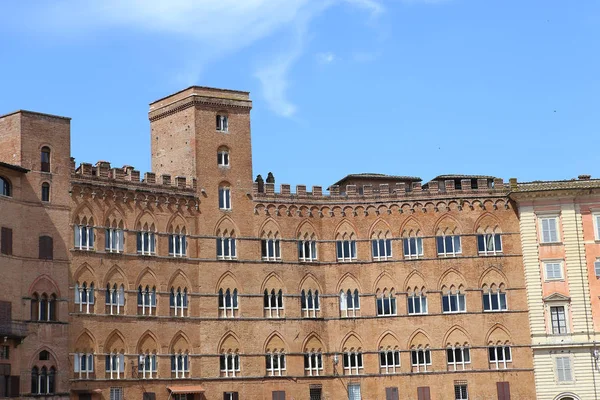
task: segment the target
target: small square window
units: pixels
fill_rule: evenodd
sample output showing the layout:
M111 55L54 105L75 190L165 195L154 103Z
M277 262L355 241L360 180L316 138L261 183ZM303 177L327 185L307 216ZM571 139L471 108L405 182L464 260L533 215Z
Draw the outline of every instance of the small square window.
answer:
M549 262L544 262L545 279L548 281L553 280L563 280L563 273L562 262L558 261L551 261Z
M542 243L556 243L560 242L560 239L558 229L558 217L554 216L552 217L542 217L539 219L540 223L540 237Z

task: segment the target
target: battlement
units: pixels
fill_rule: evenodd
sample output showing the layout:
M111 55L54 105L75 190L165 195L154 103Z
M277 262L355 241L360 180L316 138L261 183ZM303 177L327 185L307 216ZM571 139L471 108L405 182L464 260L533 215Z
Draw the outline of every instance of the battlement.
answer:
M443 181L431 181L423 185L419 182L413 182L411 186L403 182L391 186L386 183L378 186L368 185L346 185L346 192L340 192L340 185L333 185L328 188L329 195L323 194L322 186L312 186L312 191L307 191L307 185L297 185L295 194L291 192L291 185L281 183L279 192L275 193L275 183L264 183L264 189L259 192L259 184L255 182L253 186L253 195L255 199L297 200L301 199L312 200L362 200L385 199L398 199L410 197L430 197L470 195L475 196L485 194L508 194L509 186L505 184L502 178L494 178L490 186L488 179L478 179L477 188L473 188L471 179L461 179L461 188L456 190L455 179L450 179Z
M196 178L188 178L180 176L173 177L169 175L164 174L157 177L155 173L149 172L144 173L142 180L140 172L131 166L125 165L120 168L111 168L110 162L104 161L99 161L93 165L90 163L82 163L76 168L75 158L71 158L71 171L72 177L97 181L102 181L120 183L132 184L138 187L166 188L190 192L194 192L197 188L197 182Z

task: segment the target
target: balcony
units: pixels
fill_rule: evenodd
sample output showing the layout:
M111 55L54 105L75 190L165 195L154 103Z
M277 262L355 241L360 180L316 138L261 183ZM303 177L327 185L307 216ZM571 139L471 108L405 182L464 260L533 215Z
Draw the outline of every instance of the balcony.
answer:
M28 332L28 327L26 323L18 321L0 321L0 337L7 337L13 339L22 339L26 337Z

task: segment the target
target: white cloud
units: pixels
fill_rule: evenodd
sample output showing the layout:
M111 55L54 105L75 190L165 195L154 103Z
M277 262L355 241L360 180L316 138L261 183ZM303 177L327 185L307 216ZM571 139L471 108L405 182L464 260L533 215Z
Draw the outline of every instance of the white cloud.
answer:
M261 61L261 66L255 70L254 76L261 82L263 94L271 109L278 114L287 117L294 115L296 107L287 96L289 73L296 61L304 52L306 37L311 20L327 9L340 4L346 4L368 12L371 17L380 14L384 9L379 0L161 0L106 0L100 1L57 0L36 6L28 26L49 34L66 33L68 37L85 37L86 33L104 30L111 31L117 28L147 32L151 34L169 35L177 39L191 41L199 50L190 54L191 61L174 73L178 81L196 84L204 64L216 61L267 37L292 37L291 41L284 50L270 58ZM323 53L321 60L325 63L332 62L335 57L333 53Z
M334 53L330 52L323 52L325 53L320 53L316 54L316 58L318 63L323 64L328 64L332 63L335 59L336 57Z

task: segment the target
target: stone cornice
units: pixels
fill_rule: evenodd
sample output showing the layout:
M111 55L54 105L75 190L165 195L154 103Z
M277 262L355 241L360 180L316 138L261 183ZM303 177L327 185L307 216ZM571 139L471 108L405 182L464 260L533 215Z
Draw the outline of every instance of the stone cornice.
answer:
M149 114L149 120L152 122L171 115L191 107L202 104L211 106L217 108L221 107L245 109L249 110L253 107L251 101L245 100L226 99L217 97L208 97L192 94L190 96L167 105L152 111Z

